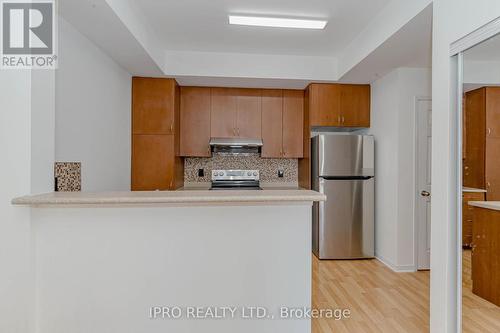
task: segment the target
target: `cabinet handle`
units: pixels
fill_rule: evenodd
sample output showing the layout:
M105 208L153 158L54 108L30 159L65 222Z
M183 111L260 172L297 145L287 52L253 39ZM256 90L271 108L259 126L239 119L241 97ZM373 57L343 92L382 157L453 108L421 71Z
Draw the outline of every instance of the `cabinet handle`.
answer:
M173 180L171 180L170 185L170 189L173 189Z
M238 126L237 131L237 136L240 136L240 130Z
M171 123L170 128L170 133L173 134L174 134L174 125L175 124Z
M346 117L342 116L342 124L346 123L345 122L345 118Z
M237 131L236 127L234 128L233 129L233 135L236 136L237 136Z
M337 120L340 125L341 123L341 117L339 114L338 119L339 120Z
M282 157L285 157L286 155L286 151L284 148L283 151Z
M487 130L487 134L490 135L491 135L491 128L488 128Z

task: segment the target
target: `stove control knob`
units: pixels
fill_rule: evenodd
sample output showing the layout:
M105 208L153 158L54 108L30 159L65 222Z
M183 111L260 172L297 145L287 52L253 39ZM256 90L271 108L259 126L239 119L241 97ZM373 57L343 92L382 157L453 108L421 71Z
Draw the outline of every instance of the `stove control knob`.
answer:
M250 172L248 172L247 175L250 176L253 174Z
M259 174L257 172L253 172L253 176L257 176Z

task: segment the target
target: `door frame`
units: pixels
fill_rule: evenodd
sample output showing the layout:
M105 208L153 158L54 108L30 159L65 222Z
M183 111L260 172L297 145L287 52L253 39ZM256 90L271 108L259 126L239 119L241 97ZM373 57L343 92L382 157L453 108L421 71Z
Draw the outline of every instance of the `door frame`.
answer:
M420 198L418 186L418 171L417 173L418 165L418 109L419 103L427 101L432 102L432 97L426 96L416 96L414 99L413 122L414 122L413 135L414 164L413 177L414 198L413 209L413 222L414 244L414 270L418 272L418 260L420 244L421 240L419 230L419 220L418 201Z
M462 133L463 107L462 103L463 93L463 56L465 51L487 40L500 34L500 17L493 20L460 39L454 42L450 46L450 61L452 73L451 82L452 85L451 106L457 110L454 121L456 128L455 133L452 133L451 141L454 151L456 173L455 186L455 193L456 207L455 222L450 231L455 233L455 244L456 252L452 254L456 259L456 266L455 274L447 280L455 282L456 292L456 319L455 324L458 332L462 332L462 228L460 227L462 223ZM454 87L453 83L457 84ZM455 226L456 230L453 230Z

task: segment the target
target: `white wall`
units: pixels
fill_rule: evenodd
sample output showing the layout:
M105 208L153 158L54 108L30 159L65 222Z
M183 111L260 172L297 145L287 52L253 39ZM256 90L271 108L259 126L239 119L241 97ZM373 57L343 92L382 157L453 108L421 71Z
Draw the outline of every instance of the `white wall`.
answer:
M59 19L59 67L56 73L56 161L80 161L82 165L82 191L130 190L131 118L131 76L72 26L63 19Z
M375 207L375 250L376 256L391 267L395 267L397 259L396 252L397 195L398 188L397 184L398 138L397 124L398 118L398 84L399 72L395 70L384 77L374 82L371 87L371 128L369 132L375 136L376 161L375 168L376 172Z
M12 198L30 193L31 169L31 71L19 70L1 70L0 75L0 149L2 156L0 167L0 311L0 332L29 332L30 322L32 315L30 308L33 304L30 265L30 208L13 207L10 203Z
M452 92L451 88L456 84L451 79L451 73L450 44L492 20L500 16L500 0L434 0L433 43L433 148L432 158L434 162L432 168L433 189L432 198L431 249L431 333L456 332L456 308L457 302L456 291L457 283L456 279L457 265L456 255L457 249L456 230L457 222L455 216L457 210L456 201L456 182L452 175L454 166L457 162L453 155L453 144L452 139L455 120L451 102Z
M415 187L414 183L415 155L415 97L431 97L431 73L429 69L409 68L398 68L372 84L371 127L369 132L375 136L376 144L376 256L393 269L397 271L416 270L414 236L414 223Z
M464 60L464 66L463 81L465 85L472 85L476 86L489 85L500 85L500 62L496 61L468 61Z

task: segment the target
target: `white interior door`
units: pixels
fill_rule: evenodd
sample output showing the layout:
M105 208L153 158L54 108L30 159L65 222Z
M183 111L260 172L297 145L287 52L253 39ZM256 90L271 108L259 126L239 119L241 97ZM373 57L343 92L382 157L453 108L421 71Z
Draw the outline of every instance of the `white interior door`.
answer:
M417 123L416 130L417 147L416 172L416 182L417 196L416 204L417 242L417 268L420 270L430 269L430 262L431 204L430 196L431 194L431 175L432 123L432 103L430 99L426 100L417 100L416 111L416 119Z

